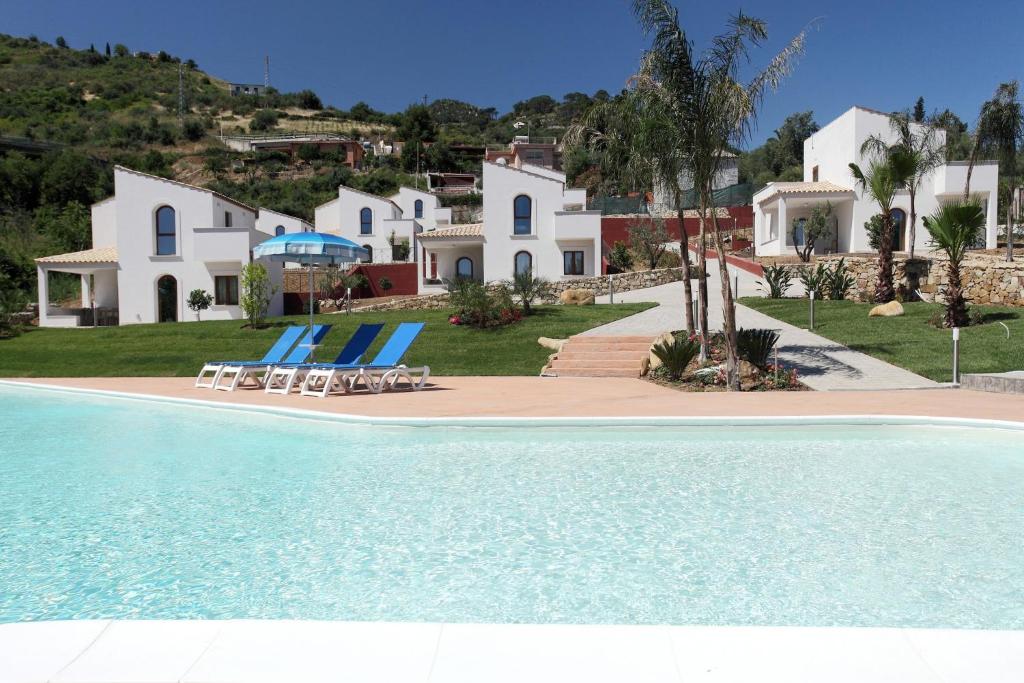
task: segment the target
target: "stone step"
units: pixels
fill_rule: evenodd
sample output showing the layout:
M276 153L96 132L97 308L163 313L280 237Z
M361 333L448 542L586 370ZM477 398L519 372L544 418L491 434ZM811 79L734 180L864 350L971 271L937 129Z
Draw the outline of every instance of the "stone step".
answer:
M594 344L589 344L577 345L570 341L562 346L562 352L588 352L592 353L605 352L614 352L633 353L637 355L643 355L650 351L650 343L610 343L598 345Z
M642 351L627 351L597 350L579 350L575 347L566 347L556 355L559 360L609 360L633 362L647 357L650 352L646 349Z
M620 360L605 360L591 359L579 360L556 358L550 362L550 368L560 369L565 368L582 369L589 368L602 369L613 368L636 369L638 373L641 364L639 359L633 359L624 362Z
M634 370L618 368L592 368L580 369L569 368L559 370L551 369L547 370L545 374L549 376L564 377L613 377L636 378L640 377L639 368Z
M646 336L614 336L592 335L576 335L569 338L569 343L592 344L617 343L641 343L649 345L653 343L654 337Z

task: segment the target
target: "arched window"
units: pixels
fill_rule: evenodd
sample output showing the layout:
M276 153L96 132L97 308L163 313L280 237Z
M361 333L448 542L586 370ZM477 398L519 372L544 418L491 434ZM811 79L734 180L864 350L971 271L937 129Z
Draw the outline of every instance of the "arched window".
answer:
M514 235L528 235L532 233L532 200L527 195L519 195L514 200Z
M169 206L162 206L156 210L155 220L156 224L155 228L156 238L156 255L176 255L176 229L175 210Z
M907 222L907 216L905 210L898 208L892 208L890 213L892 228L892 249L898 251L904 249L903 240L904 232Z
M157 280L157 322L176 322L178 318L177 287L177 280L172 276L168 275L164 275Z
M278 225L275 229L275 233L274 231L275 236L279 236L284 235L286 231L285 230L284 226Z
M364 258L363 263L373 263L373 249L371 245L367 244L363 244L362 247L367 250L367 256Z
M423 218L423 200L417 199L414 203L414 218Z
M463 256L457 259L456 264L456 277L463 278L469 279L473 278L473 261L468 257Z
M365 207L360 210L360 234L365 235L372 234L372 224L373 220L371 208Z
M514 271L516 275L529 272L532 272L532 256L529 252L523 251L515 253L514 262Z

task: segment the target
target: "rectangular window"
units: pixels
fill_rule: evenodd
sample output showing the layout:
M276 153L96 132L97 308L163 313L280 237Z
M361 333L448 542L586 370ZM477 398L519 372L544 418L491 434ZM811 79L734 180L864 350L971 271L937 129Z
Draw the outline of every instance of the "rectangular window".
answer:
M812 169L812 181L814 182L818 182L819 178L819 167L815 165Z
M232 215L230 211L225 211L224 216L224 227L232 227Z
M215 276L215 305L238 305L238 276Z
M584 275L584 251L563 251L564 269L564 275Z

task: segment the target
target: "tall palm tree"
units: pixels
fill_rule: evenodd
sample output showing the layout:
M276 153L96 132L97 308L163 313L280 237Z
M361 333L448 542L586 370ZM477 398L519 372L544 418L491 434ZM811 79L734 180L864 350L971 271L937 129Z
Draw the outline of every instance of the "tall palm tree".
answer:
M881 210L882 229L879 241L878 256L878 265L874 297L875 303L886 303L896 298L893 280L893 228L891 212L893 201L897 192L906 187L915 170L915 160L909 152L900 146L890 147L883 155L872 160L865 172L855 163L849 164L852 174L864 192L878 204Z
M595 104L567 130L565 141L568 146L583 146L602 155L606 164L614 168L621 177L632 179L634 186L643 187L657 184L664 188L677 213L681 232L680 248L683 271L688 274L691 264L684 224L684 194L679 182L685 168L682 154L684 146L677 136L679 132L663 102L639 97L636 91L631 89L606 102ZM683 276L685 322L687 331L692 334L695 330L692 309L692 287L689 277Z
M924 224L931 237L933 243L945 252L948 258L948 276L944 294L945 298L945 310L944 324L948 327L961 327L970 324L962 286L961 264L967 250L975 243L986 223L986 217L980 202L972 198L967 200L958 199L942 203L932 216L924 218Z
M1006 209L1006 261L1013 261L1013 226L1014 220L1012 199L1017 183L1017 153L1024 144L1024 109L1019 98L1019 82L1015 80L999 86L993 99L986 103L983 109L985 120L985 130L990 147L996 152L1000 163L1000 170L1007 179L1009 200Z
M908 237L908 254L910 259L914 258L916 235L916 196L924 180L946 161L944 147L939 144L938 131L934 126L915 123L906 112L890 114L890 125L897 138L895 144L902 147L913 161L914 170L905 187L909 195L910 211ZM882 136L872 135L864 142L861 149L862 153L886 154L890 145Z
M700 230L697 258L702 275L706 273L708 221L714 226L711 232L717 257L721 285L727 358L727 385L730 390L739 390L739 361L736 343L735 305L714 198L714 181L724 153L747 139L766 92L777 88L803 50L806 32L801 32L759 72L748 82L740 82L739 70L750 62L749 49L761 45L768 36L765 22L740 13L730 19L727 32L713 38L710 49L695 59L691 44L679 23L677 10L666 0L633 0L633 9L643 29L654 38L652 46L645 55L636 82L637 94L648 100L661 102L678 129L677 139L682 143L684 163L697 195ZM706 277L699 281L702 302L701 329L707 330Z

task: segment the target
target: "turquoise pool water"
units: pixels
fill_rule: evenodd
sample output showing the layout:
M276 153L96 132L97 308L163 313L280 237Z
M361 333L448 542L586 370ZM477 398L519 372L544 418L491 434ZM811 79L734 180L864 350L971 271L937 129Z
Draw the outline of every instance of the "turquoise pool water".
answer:
M930 427L695 428L384 428L302 420L222 410L0 387L0 622L49 619L120 618L274 618L436 621L889 626L1023 628L1024 615L1024 433Z

